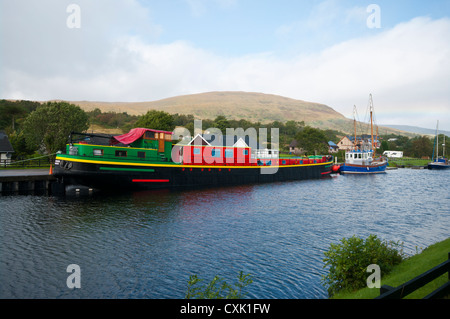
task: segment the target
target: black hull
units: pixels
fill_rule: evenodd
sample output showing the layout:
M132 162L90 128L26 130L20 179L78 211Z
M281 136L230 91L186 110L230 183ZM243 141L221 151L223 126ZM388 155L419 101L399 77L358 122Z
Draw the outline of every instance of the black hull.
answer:
M441 170L450 169L450 165L448 164L441 164L443 165L435 164L428 164L428 169L433 170Z
M66 185L78 185L103 190L146 190L168 188L177 188L249 184L266 183L297 180L318 179L331 174L331 163L283 167L261 167L237 168L232 166L225 168L215 168L164 166L147 166L139 168L131 165L109 165L107 170L101 170L98 164L71 162L66 161L62 166L56 165L53 174L58 180ZM106 166L102 164L102 169Z

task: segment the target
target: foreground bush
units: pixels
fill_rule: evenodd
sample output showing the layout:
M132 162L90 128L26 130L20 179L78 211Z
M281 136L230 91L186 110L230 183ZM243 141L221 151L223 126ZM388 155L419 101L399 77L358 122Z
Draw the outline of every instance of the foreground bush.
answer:
M329 250L324 253L326 258L322 259L325 263L324 268L329 267L328 275L322 277L322 282L327 288L330 297L336 293L345 290L354 291L366 286L367 278L370 274L367 271L367 267L372 264L379 265L381 272L381 276L385 275L390 272L392 268L403 260L403 248L397 243L380 239L375 235L371 235L366 239L358 238L354 236L349 238L342 238L340 244L331 244Z

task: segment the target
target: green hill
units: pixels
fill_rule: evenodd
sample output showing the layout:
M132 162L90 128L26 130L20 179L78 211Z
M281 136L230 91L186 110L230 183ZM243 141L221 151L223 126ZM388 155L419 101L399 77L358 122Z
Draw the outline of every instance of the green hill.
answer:
M200 119L214 119L221 114L229 119L244 119L254 122L268 123L275 121L285 122L289 120L303 121L308 125L322 129L328 129L337 130L349 134L353 134L353 120L346 118L340 113L328 106L323 104L293 99L276 95L250 92L222 91L178 96L150 102L103 102L81 101L70 101L87 111L98 108L103 112L111 111L120 112L126 112L131 115L142 115L152 109L165 111L172 114L191 114ZM383 127L379 134L387 134L414 135L391 128Z

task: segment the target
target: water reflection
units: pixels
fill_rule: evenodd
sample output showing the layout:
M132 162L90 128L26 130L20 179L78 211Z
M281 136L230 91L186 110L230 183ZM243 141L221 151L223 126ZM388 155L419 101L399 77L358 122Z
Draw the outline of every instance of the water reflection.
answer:
M254 275L254 283L248 287L249 298L327 298L326 292L319 280L324 273L322 255L330 244L355 234L364 237L373 233L384 239L404 242L407 252L415 253L416 246L425 247L447 237L450 226L448 172L437 174L433 171L399 170L376 176L337 176L329 179L206 189L170 190L116 194L92 194L61 197L43 196L0 196L0 298L183 298L189 275L196 274L208 280L218 274L232 283L240 270ZM66 286L66 266L73 263L80 265L82 272L82 289L70 291Z

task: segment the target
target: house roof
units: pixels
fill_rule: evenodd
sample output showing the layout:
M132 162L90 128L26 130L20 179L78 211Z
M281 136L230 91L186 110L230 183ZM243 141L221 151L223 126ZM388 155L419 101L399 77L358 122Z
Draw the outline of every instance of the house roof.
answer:
M10 153L14 152L14 150L8 138L8 137L4 131L0 131L0 152L5 153Z
M332 147L337 147L337 146L334 142L330 141L329 140L328 145Z
M356 139L358 141L364 140L368 140L371 141L371 135L365 134L361 136L357 136ZM342 141L345 137L346 138L353 142L355 139L355 137L353 136L348 135L344 137L340 140Z
M231 135L226 135L204 134L202 135L198 134L187 144L190 145L197 145L220 146L225 146L234 147L237 145L242 145L245 147L249 147L258 149L262 148L260 144L256 141L258 140L252 138L247 135L243 136Z
M197 134L187 145L206 145L210 146L210 143L207 141L205 139L201 134Z

